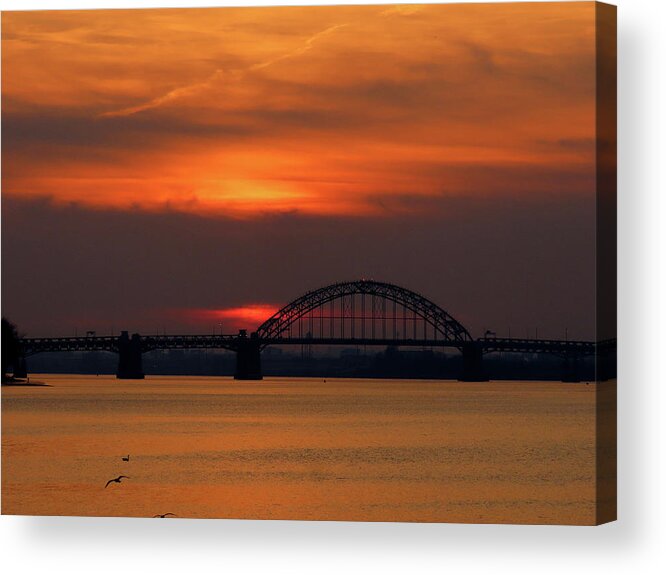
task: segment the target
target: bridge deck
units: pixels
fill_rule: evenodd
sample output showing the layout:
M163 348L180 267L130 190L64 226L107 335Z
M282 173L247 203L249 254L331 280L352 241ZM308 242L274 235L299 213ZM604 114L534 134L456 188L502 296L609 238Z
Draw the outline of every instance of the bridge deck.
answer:
M142 352L164 349L219 349L236 350L246 342L252 341L262 348L272 345L281 345L378 346L385 347L390 346L432 348L462 348L471 342L460 340L428 339L370 338L337 337L333 338L289 337L264 338L252 339L234 334L222 334L218 335L160 335L144 336L139 339ZM591 341L575 341L543 339L501 338L480 338L474 342L484 353L501 352L528 353L546 353L558 355L592 355L598 349L608 350L615 347L615 340L596 343ZM120 338L116 336L82 336L80 337L25 338L21 340L26 356L46 352L99 351L118 352Z

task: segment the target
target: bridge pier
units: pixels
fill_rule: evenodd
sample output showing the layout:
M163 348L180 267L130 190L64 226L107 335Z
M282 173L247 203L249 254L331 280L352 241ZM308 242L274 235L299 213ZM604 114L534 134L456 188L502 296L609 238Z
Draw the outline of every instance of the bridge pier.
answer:
M18 359L16 363L13 367L13 374L14 378L18 378L23 379L27 378L28 374L27 369L27 365L25 357L21 355Z
M236 370L234 375L234 379L239 380L263 380L261 365L261 350L257 334L256 332L251 334L250 338L244 337L239 337L238 346L236 352Z
M573 357L566 357L563 362L563 366L562 381L567 382L576 383L581 381L581 375L580 356L575 356Z
M117 379L144 379L145 376L142 367L142 353L141 338L139 334L134 333L130 339L127 331L123 331L118 339L118 345L119 359L117 373L116 375Z
M463 344L462 351L462 370L459 376L458 380L468 382L477 382L488 381L489 379L483 367L483 347L476 342L472 342Z
M616 347L612 347L608 345L598 344L595 356L595 378L597 382L610 380L617 378L617 356Z

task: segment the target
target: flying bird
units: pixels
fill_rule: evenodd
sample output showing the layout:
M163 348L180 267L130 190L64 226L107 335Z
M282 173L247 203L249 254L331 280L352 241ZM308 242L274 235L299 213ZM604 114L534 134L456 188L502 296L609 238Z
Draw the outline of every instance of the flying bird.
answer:
M130 456L128 453L127 457L122 457L122 460L128 462L129 462Z
M152 517L157 518L165 518L168 516L172 516L176 517L176 515L172 513L167 513L163 514L158 514Z
M131 477L121 475L116 478L112 479L111 479L106 483L105 488L109 486L108 485L114 482L120 484L122 479L125 478L129 479Z

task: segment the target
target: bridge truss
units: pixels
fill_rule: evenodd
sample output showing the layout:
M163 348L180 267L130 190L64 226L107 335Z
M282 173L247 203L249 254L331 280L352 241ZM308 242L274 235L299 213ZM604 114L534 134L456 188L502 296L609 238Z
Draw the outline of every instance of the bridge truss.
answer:
M486 337L475 340L464 326L443 309L420 294L392 284L370 280L361 280L334 284L308 292L282 308L249 335L243 329L237 334L203 335L165 335L143 336L122 332L120 336L100 336L41 338L22 338L23 358L41 352L106 351L119 354L118 377L134 379L143 377L141 354L155 350L178 349L226 349L237 353L237 379L261 379L261 351L271 345L300 345L308 348L312 345L366 345L406 347L453 347L462 351L463 367L462 379L473 381L483 380L482 356L494 352L553 354L574 363L587 356L612 358L616 348L616 340L600 342Z
M276 343L283 344L295 340L317 343L355 342L359 340L368 344L390 342L394 344L414 345L432 341L459 347L473 340L466 328L444 310L426 298L410 290L387 283L367 280L333 284L307 293L283 307L257 329L256 336L262 343L262 347Z

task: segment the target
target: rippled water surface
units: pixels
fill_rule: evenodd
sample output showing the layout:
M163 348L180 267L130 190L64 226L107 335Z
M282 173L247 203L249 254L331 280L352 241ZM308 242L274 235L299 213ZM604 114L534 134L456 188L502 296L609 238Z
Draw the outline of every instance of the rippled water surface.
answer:
M460 522L594 523L594 385L535 382L462 383L445 381L300 379L272 377L261 382L237 382L227 378L189 377L150 377L143 381L119 381L111 377L33 375L51 387L2 387L2 510L3 514L149 516L170 512L180 517ZM131 478L105 488L106 480L122 474Z

